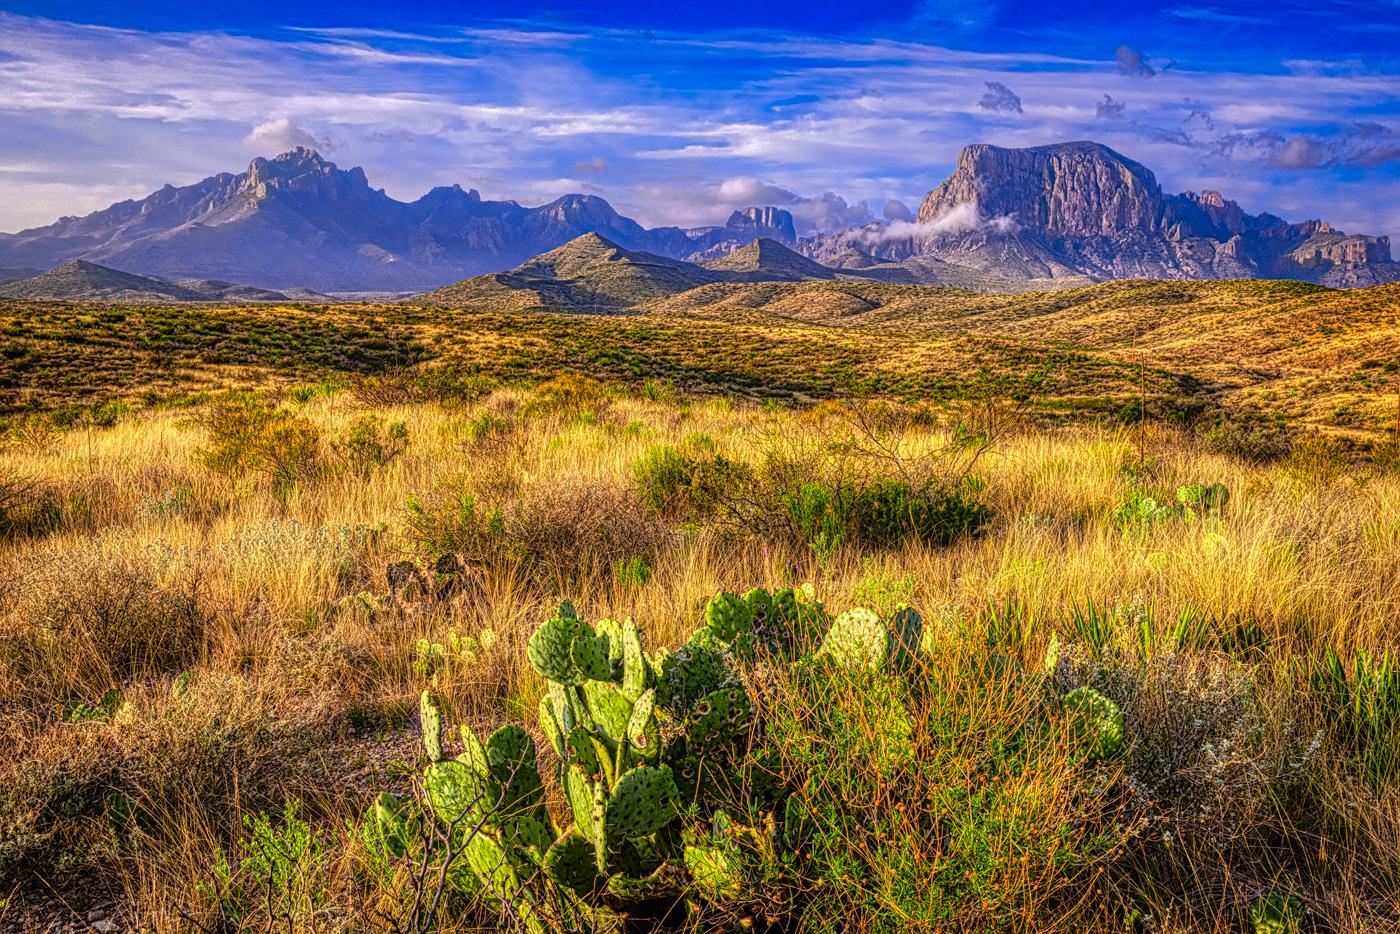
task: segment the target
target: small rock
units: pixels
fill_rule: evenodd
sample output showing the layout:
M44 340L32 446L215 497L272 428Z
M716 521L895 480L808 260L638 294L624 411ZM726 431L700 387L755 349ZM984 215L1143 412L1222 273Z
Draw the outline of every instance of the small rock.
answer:
M106 919L101 919L91 923L92 929L99 934L115 934L118 930L118 925L113 921Z

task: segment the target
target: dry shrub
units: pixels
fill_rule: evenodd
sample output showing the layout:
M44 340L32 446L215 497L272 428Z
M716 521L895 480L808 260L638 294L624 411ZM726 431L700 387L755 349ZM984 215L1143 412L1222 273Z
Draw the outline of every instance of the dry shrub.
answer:
M513 546L532 564L545 571L572 580L604 577L615 562L635 556L647 557L655 553L665 537L667 528L645 509L633 493L623 484L613 480L576 477L562 477L528 487L504 512L505 533Z
M159 673L186 668L201 655L208 619L198 578L174 550L162 544L141 545L126 535L107 534L78 547L43 551L13 561L10 570L19 580L0 619L0 633L15 650L0 659L8 668L4 686L21 691L30 704L59 704L76 699L90 702L109 688Z

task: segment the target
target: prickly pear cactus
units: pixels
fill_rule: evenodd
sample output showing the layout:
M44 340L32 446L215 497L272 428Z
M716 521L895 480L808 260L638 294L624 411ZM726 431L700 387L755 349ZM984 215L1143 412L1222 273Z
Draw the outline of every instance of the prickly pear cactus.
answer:
M443 743L443 719L439 698L430 690L424 690L420 699L420 720L425 748L430 761L437 762L444 758Z
M868 609L854 609L842 614L832 625L818 654L831 657L844 666L905 675L913 671L921 659L922 623L920 615L910 607L901 606L887 622Z
M704 646L687 645L668 656L662 663L657 688L657 702L678 716L686 716L696 703L710 693L734 685L737 680L722 651Z
M1296 896L1273 893L1267 893L1255 899L1250 906L1250 921L1254 934L1297 934L1301 929L1305 907Z
M1121 747L1124 736L1124 718L1117 704L1099 692L1087 686L1082 686L1065 695L1064 702L1073 735L1091 759L1101 759L1115 754Z

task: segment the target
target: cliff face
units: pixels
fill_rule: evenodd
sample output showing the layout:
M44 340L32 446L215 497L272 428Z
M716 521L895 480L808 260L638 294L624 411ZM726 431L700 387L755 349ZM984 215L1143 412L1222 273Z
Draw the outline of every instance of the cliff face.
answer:
M1367 285L1400 279L1400 266L1391 259L1389 238L1346 234L1317 219L1293 224L1269 214L1250 215L1216 191L1164 195L1151 170L1097 143L1077 142L1026 149L1008 149L982 144L965 147L951 176L924 197L918 215L921 231L911 245L880 241L872 252L897 260L907 251L1010 276L1202 278L1298 278L1335 286ZM833 252L830 238L807 248L820 254Z
M1033 229L1051 237L1114 236L1130 230L1153 230L1162 211L1162 195L1152 172L1098 144L1085 142L1025 149L1008 149L982 144L965 147L960 154L955 173L922 199L917 221L929 224L962 205L975 203L986 218L1008 217L1020 227Z

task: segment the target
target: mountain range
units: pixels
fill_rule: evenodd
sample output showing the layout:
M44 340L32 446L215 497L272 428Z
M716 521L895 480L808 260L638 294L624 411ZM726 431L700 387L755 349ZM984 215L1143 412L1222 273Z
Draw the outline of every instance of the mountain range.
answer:
M645 228L594 195L570 194L538 207L488 200L458 186L437 187L413 202L401 202L370 186L363 169L342 169L303 148L180 188L169 185L139 201L125 201L84 217L65 217L46 227L0 235L1 280L79 260L163 280L212 280L285 292L289 288L329 291L422 291L494 273L494 285L475 281L470 290L539 286L541 264L554 249L593 233L614 249L651 258L628 260L627 293L641 280L685 281L739 275L756 259L736 254L762 239L811 264L782 257L790 277L815 278L838 275L891 282L953 285L979 291L1008 292L1128 277L1177 279L1293 278L1346 288L1400 280L1387 237L1345 234L1321 219L1292 223L1267 213L1252 215L1214 191L1165 194L1149 169L1097 143L1076 142L1022 149L976 144L962 150L953 174L926 194L914 222L879 222L797 238L791 213L776 206L755 206L734 212L723 226Z

